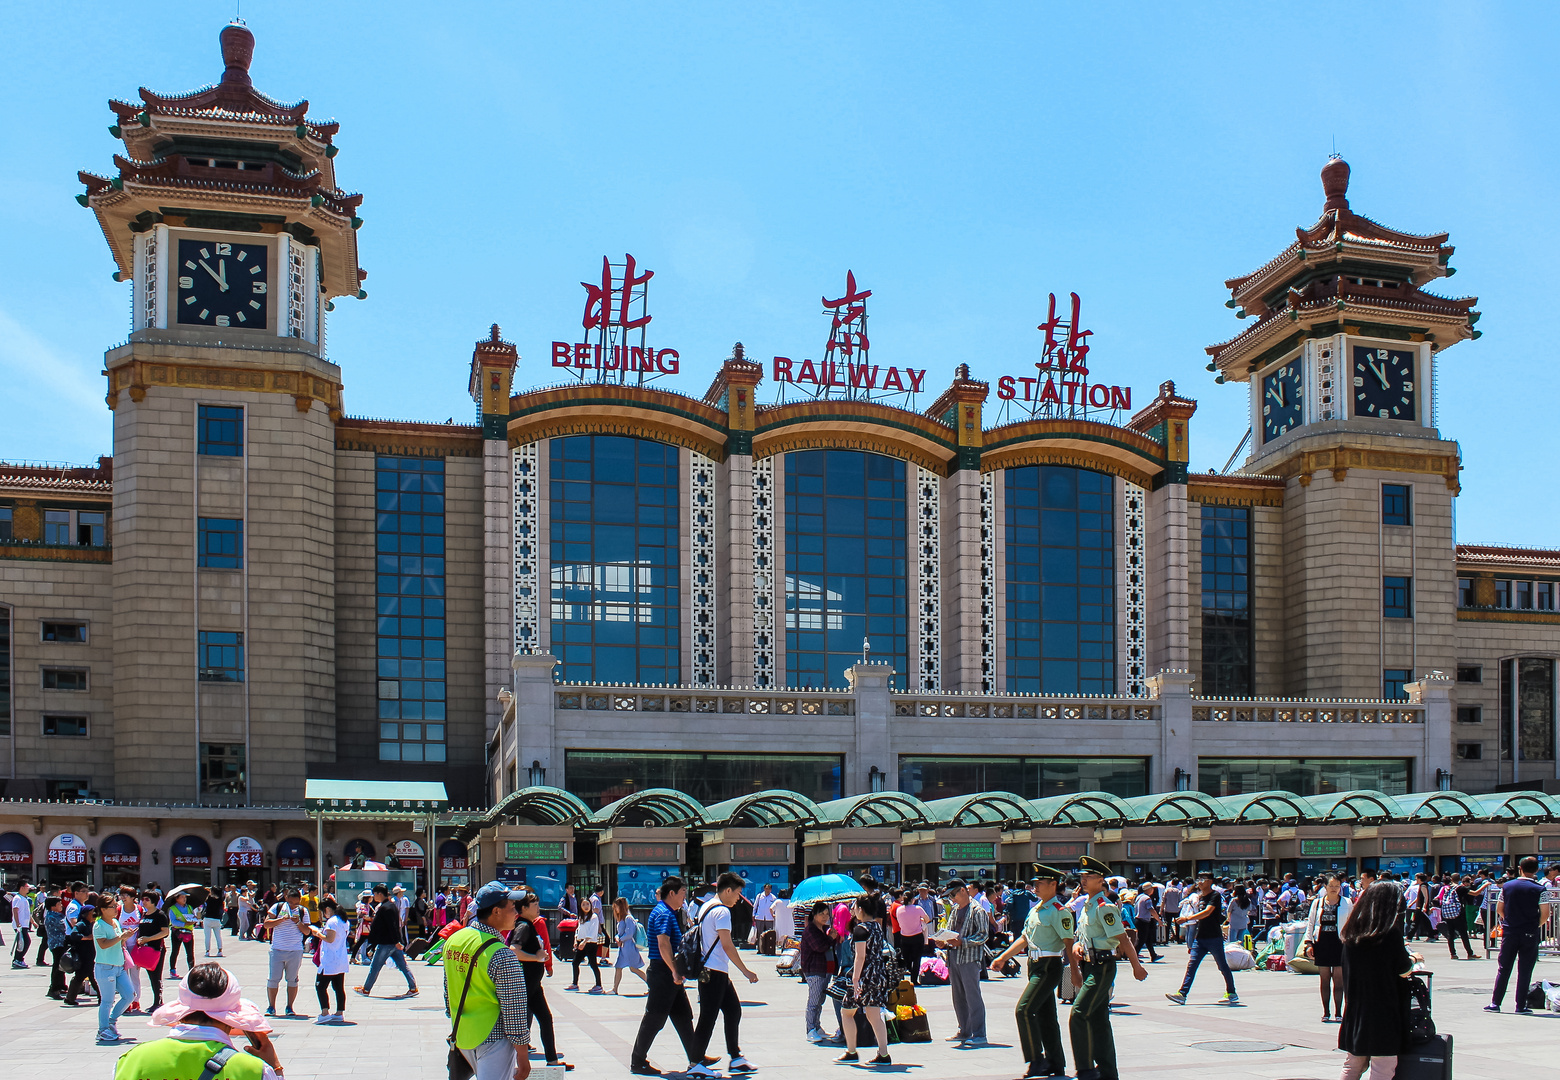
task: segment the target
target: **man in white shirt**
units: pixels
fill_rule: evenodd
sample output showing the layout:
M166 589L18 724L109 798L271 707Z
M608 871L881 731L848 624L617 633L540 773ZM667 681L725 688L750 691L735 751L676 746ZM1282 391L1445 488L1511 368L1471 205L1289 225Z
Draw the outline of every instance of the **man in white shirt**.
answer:
M766 883L754 901L754 924L757 935L757 940L760 944L764 933L775 929L775 923L772 911L775 900L771 884Z
M13 951L12 969L23 969L28 967L25 958L30 945L29 933L32 919L31 888L28 882L21 882L11 900L12 907Z
M700 1077L719 1076L703 1062L712 1037L717 1016L723 1016L727 1051L730 1057L726 1072L733 1074L751 1073L755 1069L741 1054L739 1035L742 1012L740 998L730 974L733 965L751 984L759 979L743 962L732 939L731 908L741 896L746 883L738 874L722 873L716 883L716 894L702 905L698 917L701 951L707 955L705 960L706 976L698 984L700 1011L689 1048L691 1061L685 1075Z
M405 893L404 887L396 884L393 891L393 902L398 912L401 925L404 931L406 925L408 912L410 907L410 902Z

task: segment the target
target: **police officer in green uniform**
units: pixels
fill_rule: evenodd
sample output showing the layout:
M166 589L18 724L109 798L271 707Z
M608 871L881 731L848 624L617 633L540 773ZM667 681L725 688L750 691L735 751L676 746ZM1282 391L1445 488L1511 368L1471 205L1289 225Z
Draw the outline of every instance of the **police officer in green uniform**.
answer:
M992 970L999 972L1020 950L1028 954L1028 983L1015 1008L1021 1050L1026 1063L1025 1078L1066 1075L1066 1062L1056 1008L1056 992L1075 937L1075 917L1057 894L1066 872L1035 862L1035 874L1030 883L1039 898L1030 910L1020 934L1006 951L994 960Z
M1077 872L1087 899L1078 917L1075 940L1072 950L1074 979L1080 986L1071 1011L1069 1026L1078 1080L1119 1080L1109 1013L1110 996L1119 957L1127 959L1132 966L1134 978L1142 982L1148 974L1128 940L1119 907L1108 900L1104 887L1109 865L1088 856L1081 858Z

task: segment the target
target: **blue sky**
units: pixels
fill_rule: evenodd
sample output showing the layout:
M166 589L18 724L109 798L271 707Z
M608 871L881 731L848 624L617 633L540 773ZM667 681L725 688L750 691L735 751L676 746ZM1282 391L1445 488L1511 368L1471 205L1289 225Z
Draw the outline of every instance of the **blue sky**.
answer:
M584 293L604 254L631 252L654 277L652 339L683 354L683 374L660 385L698 395L737 339L757 358L819 356L828 328L817 299L840 292L848 268L871 290L873 361L929 369L928 386L942 387L960 361L987 379L1031 370L1048 292L1082 294L1095 380L1131 385L1140 403L1166 378L1201 403L1192 425L1193 469L1221 467L1248 425L1243 388L1213 386L1202 348L1238 332L1221 281L1264 264L1321 212L1318 171L1334 144L1353 166L1352 207L1397 229L1451 233L1458 276L1436 290L1480 297L1482 341L1457 345L1440 363L1441 428L1464 452L1459 540L1560 546L1560 508L1532 492L1560 452L1550 315L1556 223L1556 8L1532 4L1305 5L1282 11L1243 5L948 5L316 4L246 0L243 13L258 40L252 73L259 89L342 122L338 177L365 195L360 243L368 301L338 301L329 336L351 414L435 420L471 418L465 387L471 345L496 320L523 353L518 387L553 383L547 343L577 336ZM0 459L89 461L110 448L101 354L128 334L129 287L111 282L112 265L92 215L75 203L77 169L112 172L107 98L192 90L221 75L217 38L232 3L146 3L129 19L119 4L10 5L0 77L11 120L0 133Z

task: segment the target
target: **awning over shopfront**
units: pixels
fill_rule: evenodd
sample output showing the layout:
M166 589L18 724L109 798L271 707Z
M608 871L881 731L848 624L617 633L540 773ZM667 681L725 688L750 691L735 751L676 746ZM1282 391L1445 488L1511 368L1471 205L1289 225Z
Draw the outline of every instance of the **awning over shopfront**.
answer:
M830 801L819 805L821 827L895 827L904 828L922 825L927 821L926 807L915 797L900 792L884 791L863 794L843 799Z
M1309 808L1309 818L1314 823L1374 824L1394 820L1401 812L1397 799L1382 792L1365 789L1361 790L1313 796L1305 800Z
M323 812L332 817L345 816L353 813L383 816L394 814L417 817L445 812L450 807L443 783L437 782L333 780L307 779L305 789L305 809L315 813Z
M997 791L935 800L924 804L925 824L931 827L969 827L992 826L1004 829L1028 825L1032 820L1033 808L1027 800L1008 792Z
M100 859L103 866L134 867L139 865L141 857L139 843L132 837L122 833L106 836L100 846Z
M1307 819L1311 813L1303 798L1280 790L1272 790L1264 792L1239 794L1213 799L1220 809L1217 821L1233 824L1291 824Z
M665 788L650 788L624 797L598 810L590 819L592 826L605 827L624 825L645 825L664 827L693 826L706 824L704 808L697 800L679 791Z
M1141 825L1208 825L1221 819L1224 811L1215 798L1193 791L1178 791L1146 795L1125 800L1130 812L1125 823Z
M33 851L31 841L21 833L13 832L0 833L0 865L31 865Z
M1476 798L1451 790L1411 794L1394 797L1398 808L1397 818L1405 821L1426 822L1449 825L1474 820L1480 817L1484 812Z
M725 801L708 807L705 811L706 821L737 827L804 827L818 822L824 814L819 806L805 795L782 789L771 789Z
M1089 791L1049 797L1029 803L1033 815L1032 824L1039 826L1095 825L1103 827L1118 827L1133 816L1134 810L1125 800L1105 792Z
M276 860L278 868L284 870L313 868L315 861L315 853L313 845L307 840L295 837L282 840L278 845L276 851Z
M1482 816L1494 821L1521 823L1527 824L1560 818L1560 798L1535 791L1514 791L1476 797Z
M528 823L540 825L582 825L591 818L591 812L588 806L574 794L555 787L535 786L513 792L498 802L484 817L489 824L509 818L525 819Z
M210 866L211 858L210 846L205 839L194 835L185 835L175 841L171 850L171 863L174 867L187 868L205 868Z

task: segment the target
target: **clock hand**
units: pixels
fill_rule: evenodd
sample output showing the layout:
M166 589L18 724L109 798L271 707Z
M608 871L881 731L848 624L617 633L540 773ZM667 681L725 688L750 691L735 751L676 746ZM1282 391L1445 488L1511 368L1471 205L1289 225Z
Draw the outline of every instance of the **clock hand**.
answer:
M1281 387L1269 387L1267 392L1269 397L1273 398L1276 403L1282 407L1286 404Z
M1368 361L1368 365L1384 389L1391 389L1385 373L1384 366L1378 366L1375 361Z
M221 290L224 292L228 291L228 286L225 279L225 259L219 261L219 269L220 273L219 282L221 286Z
M219 277L217 273L202 259L199 264L213 279L218 282L224 292L227 287L222 277Z

